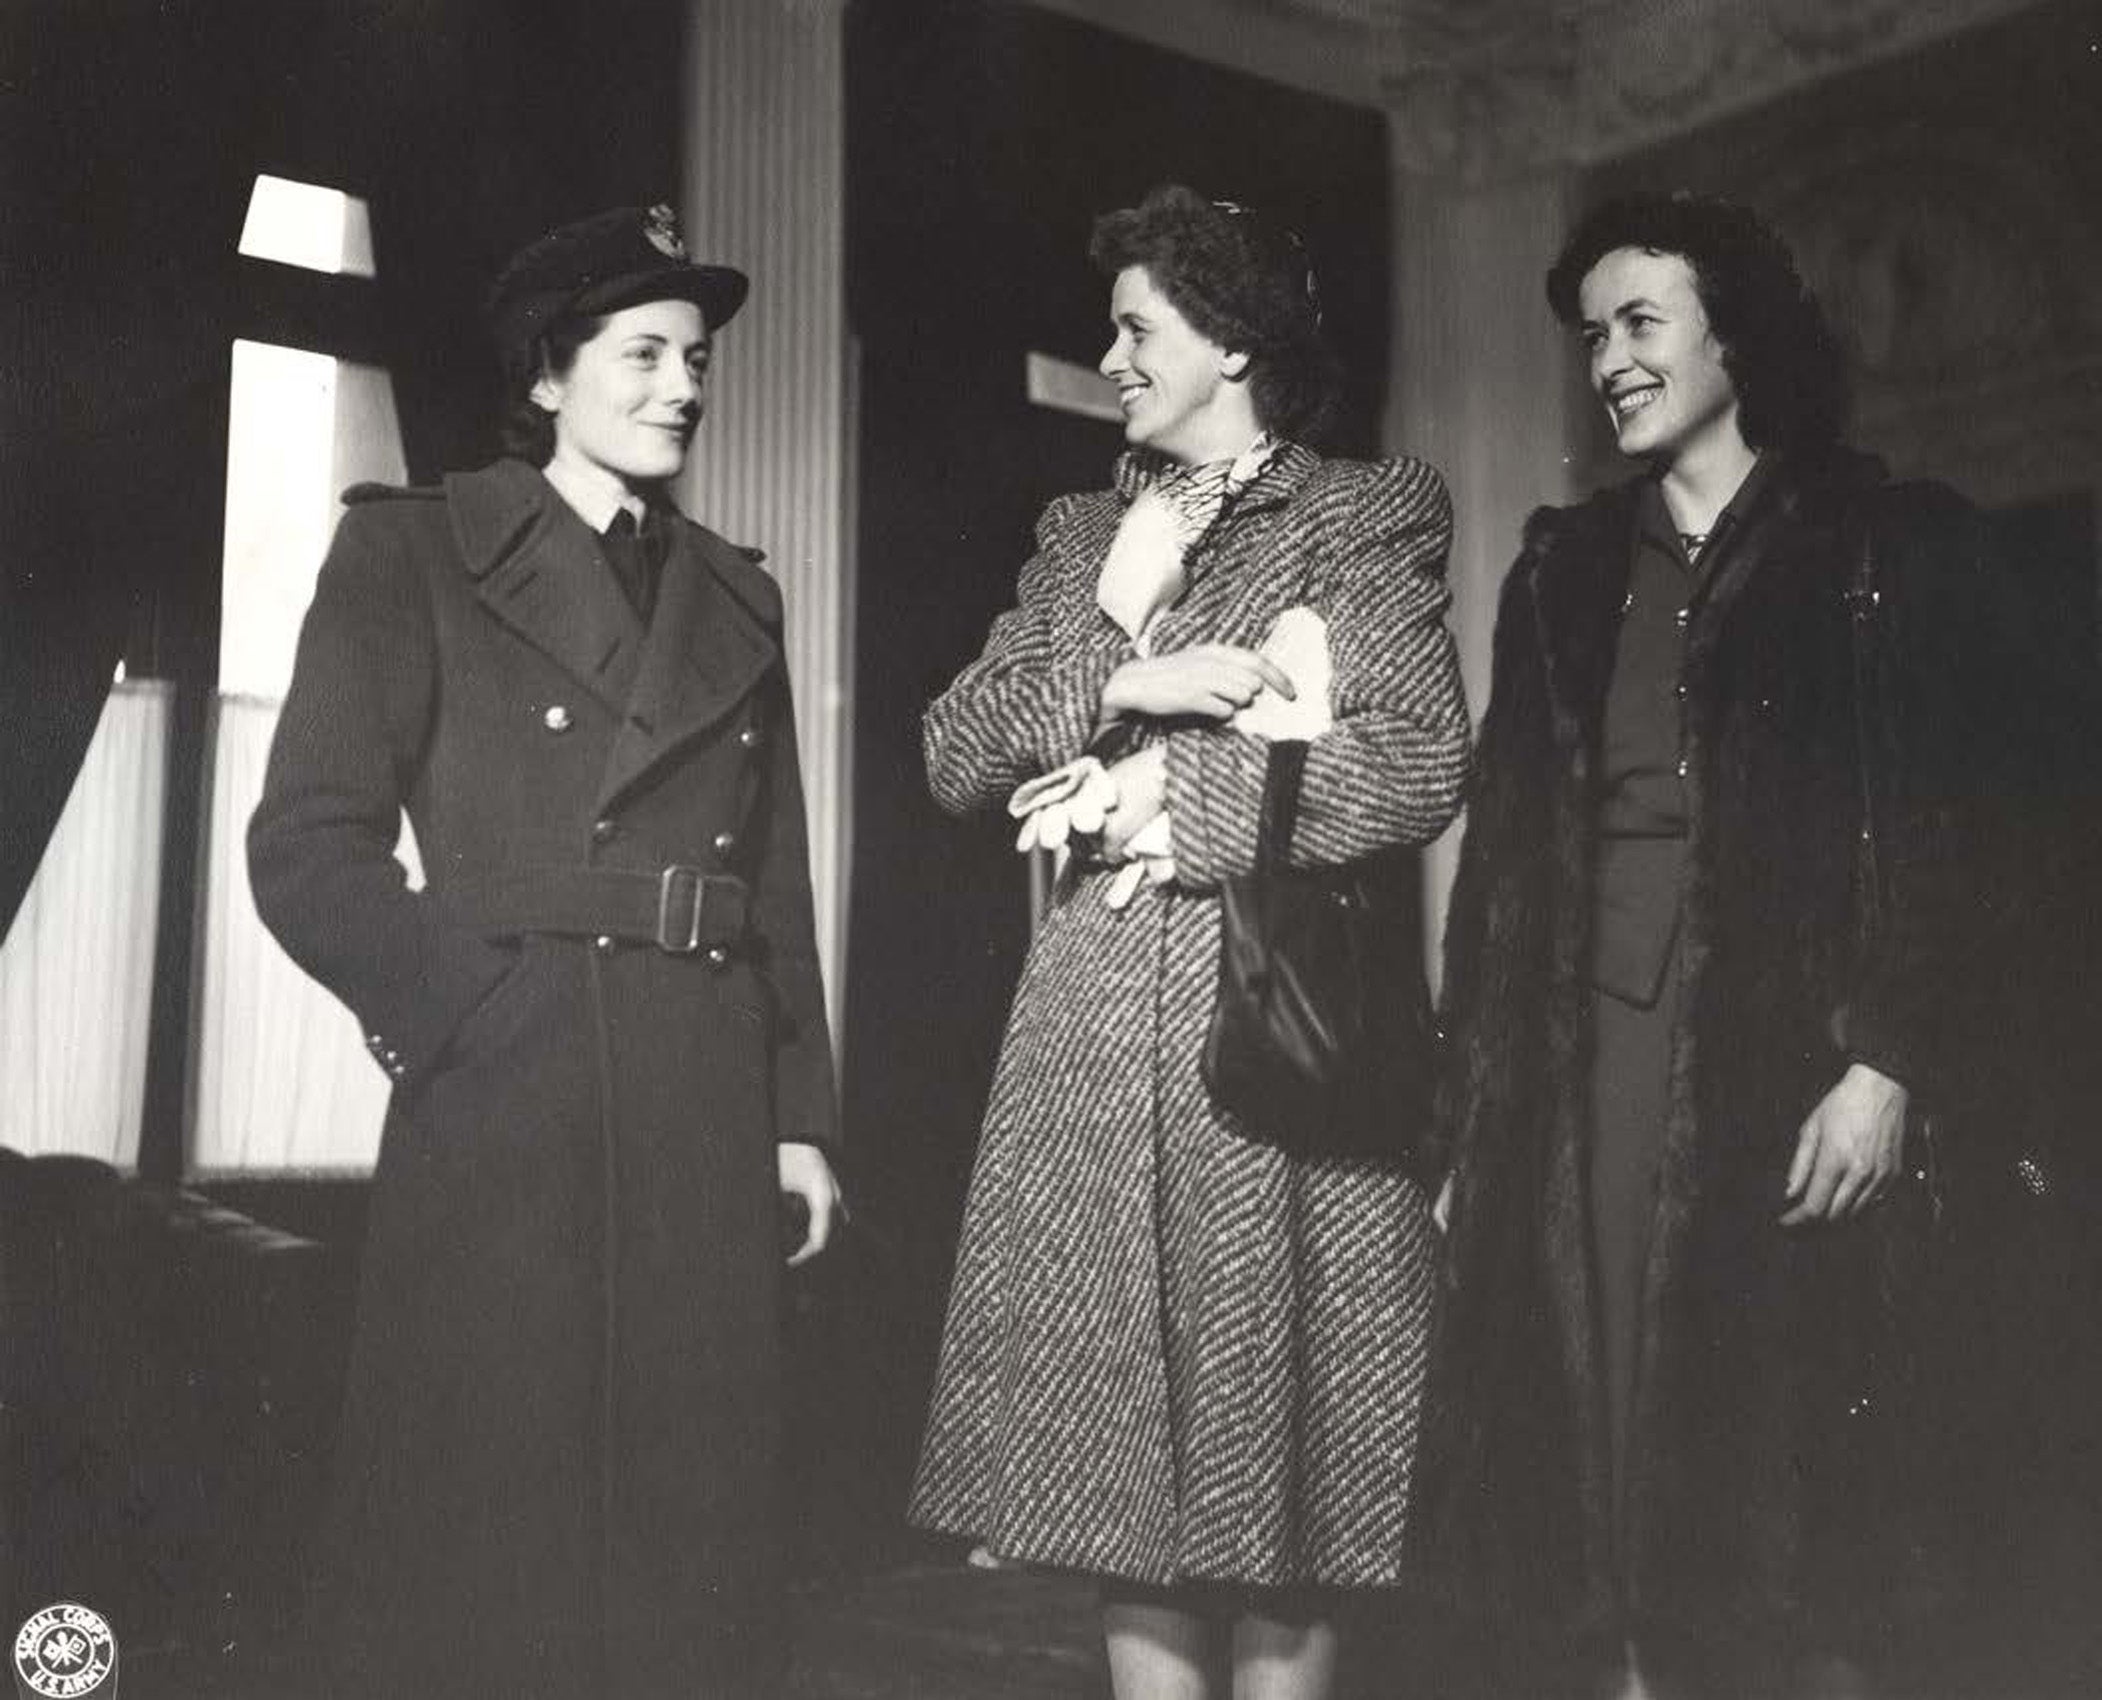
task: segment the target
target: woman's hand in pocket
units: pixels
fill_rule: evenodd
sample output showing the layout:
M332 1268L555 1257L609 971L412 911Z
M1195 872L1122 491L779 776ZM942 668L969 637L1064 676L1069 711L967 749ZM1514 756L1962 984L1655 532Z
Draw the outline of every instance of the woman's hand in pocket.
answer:
M505 1047L515 1036L522 1017L517 1005L529 976L527 958L522 949L515 945L508 947L512 960L480 999L455 1027L440 1055L447 1064L467 1061Z

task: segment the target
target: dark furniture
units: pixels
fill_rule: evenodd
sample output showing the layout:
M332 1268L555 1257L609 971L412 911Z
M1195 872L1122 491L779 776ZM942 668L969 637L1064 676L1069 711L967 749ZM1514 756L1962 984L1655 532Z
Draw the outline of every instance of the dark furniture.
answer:
M94 1607L113 1623L124 1658L204 1660L224 1668L281 1643L297 1612L303 1549L316 1507L340 1368L340 1329L327 1321L336 1304L323 1245L268 1227L195 1193L134 1180L93 1159L0 1152L0 1575L7 1633L37 1607L64 1598Z

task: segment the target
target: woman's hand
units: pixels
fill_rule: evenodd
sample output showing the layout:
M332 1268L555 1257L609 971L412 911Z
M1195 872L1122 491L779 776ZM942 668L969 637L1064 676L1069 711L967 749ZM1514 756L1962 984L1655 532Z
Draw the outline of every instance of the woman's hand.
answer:
M1779 1219L1784 1228L1815 1221L1838 1221L1857 1215L1881 1197L1900 1173L1908 1089L1865 1064L1854 1063L1804 1121L1787 1180L1788 1210Z
M1133 659L1120 666L1102 689L1101 714L1104 723L1130 713L1160 718L1190 716L1223 721L1250 703L1266 685L1289 700L1297 696L1291 680L1276 664L1255 651L1224 643L1208 643L1164 654Z
M803 1243L788 1257L789 1267L799 1266L820 1254L829 1242L835 1219L844 1220L847 1215L844 1199L831 1166L822 1149L809 1143L782 1143L777 1146L778 1183L781 1193L801 1200L808 1214Z
M1131 840L1166 809L1166 747L1156 744L1117 761L1106 772L1114 785L1116 800L1106 813L1102 827L1102 851L1105 861L1121 861L1126 857Z

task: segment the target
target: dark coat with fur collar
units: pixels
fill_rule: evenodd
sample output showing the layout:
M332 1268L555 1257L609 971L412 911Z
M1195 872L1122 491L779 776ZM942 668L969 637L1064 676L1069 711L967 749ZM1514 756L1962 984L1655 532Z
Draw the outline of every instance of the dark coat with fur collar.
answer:
M1849 1576L1891 1577L1890 1553L1863 1553L1862 1538L1912 1551L1907 1439L1883 1419L1911 1399L1900 1316L1906 1225L1928 1201L1902 1196L1857 1225L1801 1233L1775 1225L1800 1123L1852 1059L1871 1063L1934 1103L1957 1089L1966 961L1983 900L1973 885L1979 777L1990 757L1989 587L1972 511L1946 488L1885 485L1874 462L1841 452L1814 464L1787 464L1728 554L1689 628L1684 673L1691 844L1680 939L1685 986L1646 1295L1630 1479L1630 1555L1613 1557L1607 1427L1597 1360L1585 1180L1589 1018L1585 985L1601 723L1630 563L1637 485L1533 516L1501 600L1490 705L1447 937L1449 1070L1438 1124L1457 1177L1446 1298L1418 1510L1433 1584L1487 1611L1611 1636L1650 1618L1759 1623L1859 1601ZM1849 596L1865 526L1873 529L1876 597L1864 607L1879 675L1869 725L1876 911L1864 912L1864 777Z

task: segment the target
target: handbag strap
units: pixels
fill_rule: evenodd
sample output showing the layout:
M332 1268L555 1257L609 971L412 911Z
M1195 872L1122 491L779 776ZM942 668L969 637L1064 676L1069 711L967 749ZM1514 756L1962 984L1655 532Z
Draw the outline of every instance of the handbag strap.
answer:
M1269 745L1253 872L1260 875L1287 865L1291 838L1296 822L1305 762L1309 745L1305 740L1272 740Z

